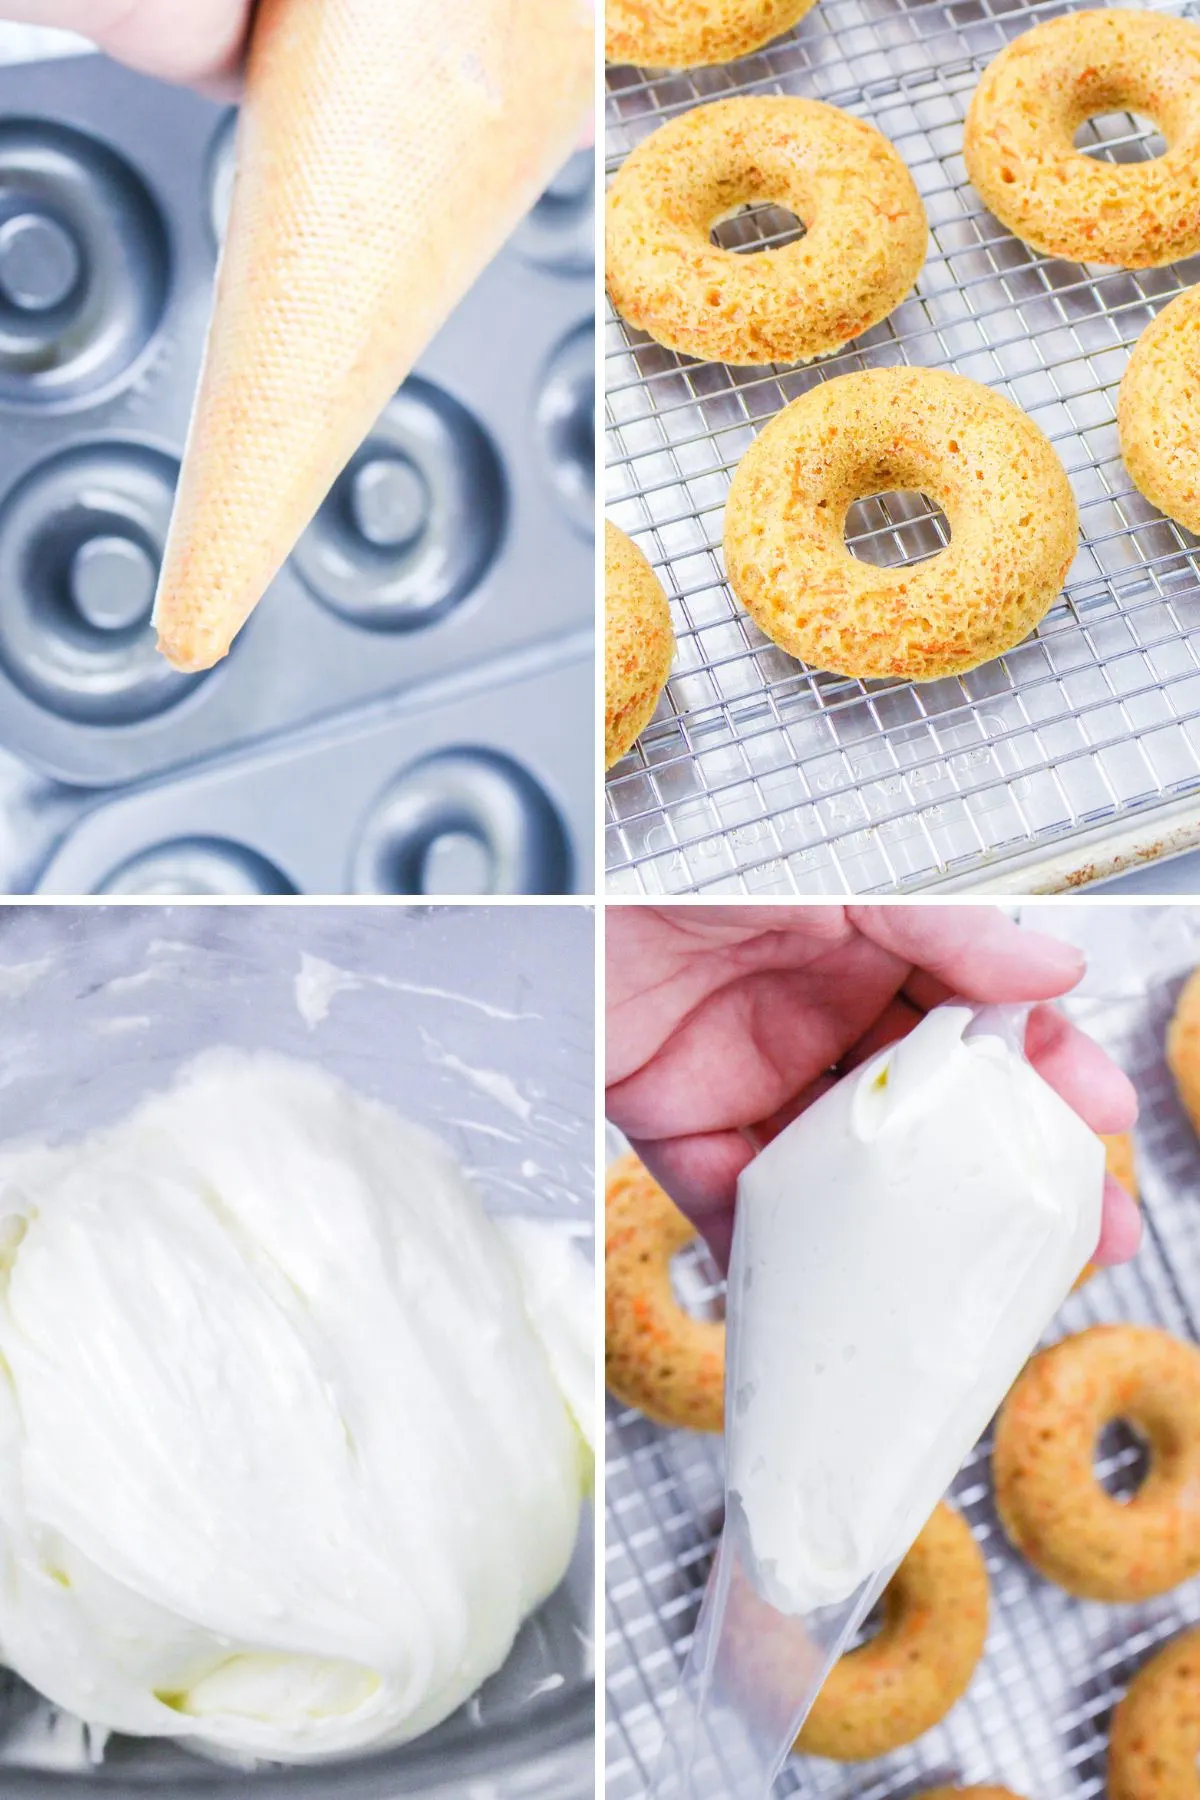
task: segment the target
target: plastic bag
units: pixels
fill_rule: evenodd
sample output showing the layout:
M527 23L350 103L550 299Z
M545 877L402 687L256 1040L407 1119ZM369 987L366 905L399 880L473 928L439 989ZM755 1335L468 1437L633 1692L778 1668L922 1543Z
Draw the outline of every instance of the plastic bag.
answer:
M978 1008L951 1001L824 1094L756 1157L741 1177L727 1298L726 1511L723 1535L651 1791L654 1800L763 1800L828 1672L880 1595L1097 1245L1104 1183L1104 1146L1024 1058L1025 1008Z
M238 167L209 339L154 610L161 650L180 670L206 669L224 655L341 471L433 336L574 147L593 99L594 13L583 0L260 0L251 46L238 146Z

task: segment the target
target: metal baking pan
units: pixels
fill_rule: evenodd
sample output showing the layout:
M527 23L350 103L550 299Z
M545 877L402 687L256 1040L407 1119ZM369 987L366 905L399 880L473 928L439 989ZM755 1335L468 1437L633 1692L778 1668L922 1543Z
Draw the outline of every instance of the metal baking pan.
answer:
M203 676L180 676L156 652L148 618L198 371L232 172L235 114L190 92L140 77L95 54L0 66L0 784L13 828L0 858L0 884L22 892L85 799L79 790L146 782L397 695L418 696L445 680L590 628L593 608L593 157L575 156L457 310L378 421L226 659ZM0 62L23 51L22 28L0 27ZM589 734L591 701L568 728ZM548 781L553 763L525 771L536 785Z

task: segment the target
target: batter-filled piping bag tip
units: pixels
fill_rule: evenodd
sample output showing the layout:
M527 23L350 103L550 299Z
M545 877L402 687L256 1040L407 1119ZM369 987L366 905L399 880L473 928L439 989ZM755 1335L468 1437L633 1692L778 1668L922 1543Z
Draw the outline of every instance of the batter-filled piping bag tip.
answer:
M334 482L437 331L579 141L593 98L594 17L586 0L260 0L249 47L232 206L218 274L215 306L154 608L160 649L181 670L204 670L224 656Z

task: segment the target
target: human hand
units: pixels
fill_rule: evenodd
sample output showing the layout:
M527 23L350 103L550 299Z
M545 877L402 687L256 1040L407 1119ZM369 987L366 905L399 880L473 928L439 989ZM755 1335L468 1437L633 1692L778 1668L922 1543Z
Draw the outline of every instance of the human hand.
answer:
M239 64L250 16L251 0L0 0L0 16L7 20L69 30L84 35L110 55L145 73L209 90L223 90L232 82Z
M1069 991L1084 973L1084 956L1073 947L1023 928L991 907L809 905L777 907L611 907L607 917L607 1112L653 1174L696 1224L723 1265L728 1258L736 1179L756 1151L843 1074L910 1030L929 1009L955 994L980 1002L1045 1002ZM1038 1071L1099 1134L1126 1131L1137 1118L1137 1100L1131 1084L1101 1048L1044 1003L1030 1013L1025 1050ZM1135 1253L1141 1224L1133 1199L1109 1176L1106 1180L1103 1225L1095 1262L1120 1262Z

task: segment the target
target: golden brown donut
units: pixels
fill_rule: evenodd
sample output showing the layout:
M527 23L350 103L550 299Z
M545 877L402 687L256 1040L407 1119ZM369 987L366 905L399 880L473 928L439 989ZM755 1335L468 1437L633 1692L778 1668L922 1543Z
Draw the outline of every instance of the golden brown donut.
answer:
M915 1800L1022 1800L1013 1791L1005 1787L987 1784L963 1787L946 1786L926 1791L915 1797Z
M1166 1058L1182 1103L1194 1128L1200 1133L1200 970L1196 970L1188 979L1180 993L1167 1033Z
M993 1457L997 1512L1011 1541L1045 1577L1078 1597L1115 1602L1139 1601L1166 1592L1200 1572L1200 1350L1158 1329L1126 1324L1095 1326L1063 1340L1033 1357L1013 1386L998 1416ZM1093 1472L1094 1448L1105 1425L1124 1420L1147 1441L1150 1461L1146 1479L1124 1504L1102 1489Z
M612 1394L659 1424L712 1432L723 1430L725 1323L695 1319L682 1310L671 1288L671 1258L696 1236L695 1229L632 1153L611 1164L606 1181L605 1291L606 1301L606 1385Z
M896 149L872 126L823 102L788 96L740 96L697 107L657 128L628 155L609 191L606 221L606 279L614 306L627 321L670 349L690 356L738 365L805 361L840 348L889 314L914 284L924 258L928 235L925 207ZM710 240L714 226L756 201L790 209L807 227L801 239L750 255L722 248Z
M899 1567L883 1596L884 1623L878 1634L837 1661L794 1744L799 1751L840 1761L868 1760L908 1744L938 1723L966 1690L985 1647L988 1617L988 1585L983 1556L964 1520L941 1502Z
M610 521L605 522L605 757L607 769L624 756L651 719L670 670L674 652L674 640L668 602L663 589L642 551Z
M1192 1629L1173 1640L1141 1668L1114 1712L1109 1741L1108 1800L1200 1800L1200 1630Z
M784 650L821 670L857 678L898 676L921 682L969 670L1017 645L1040 621L1059 593L1075 552L1078 526L1075 499L1059 459L1038 427L999 393L957 374L913 367L889 367L847 374L814 387L777 414L748 449L734 475L725 514L725 556L730 586L762 631ZM843 539L845 516L853 501L887 490L918 490L940 505L951 526L949 547L916 566L877 567L853 557Z
M726 63L761 47L793 26L810 10L815 0L605 0L605 59L610 64L633 64L643 67L680 69Z
M1038 24L1011 42L986 69L970 105L963 140L968 176L988 208L1014 234L1044 254L1133 269L1160 266L1200 251L1200 25L1156 12L1112 9L1070 13ZM1127 110L1151 117L1168 142L1167 152L1157 159L1115 164L1083 154L1072 142L1078 126L1098 114Z
M1188 289L1169 303L1143 331L1134 348L1120 384L1117 413L1121 452L1130 475L1140 492L1164 514L1200 534L1200 463L1195 450L1200 440L1200 288Z
M1106 1154L1106 1169L1136 1202L1140 1199L1137 1181L1132 1136L1126 1133L1102 1136ZM1099 1272L1100 1265L1090 1261L1075 1282L1074 1289L1078 1289Z

